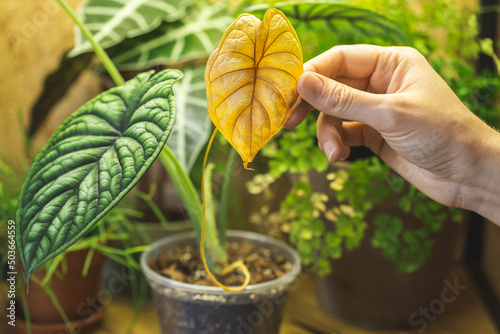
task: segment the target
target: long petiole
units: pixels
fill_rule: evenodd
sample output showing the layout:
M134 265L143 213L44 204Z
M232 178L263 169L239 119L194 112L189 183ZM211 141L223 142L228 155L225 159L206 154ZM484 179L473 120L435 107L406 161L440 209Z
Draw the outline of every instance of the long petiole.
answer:
M75 24L76 24L87 39L93 48L95 53L99 58L114 82L117 86L121 85L125 82L122 76L116 67L102 47L96 42L90 32L83 24L78 18L74 11L72 10L64 0L56 0L71 18Z

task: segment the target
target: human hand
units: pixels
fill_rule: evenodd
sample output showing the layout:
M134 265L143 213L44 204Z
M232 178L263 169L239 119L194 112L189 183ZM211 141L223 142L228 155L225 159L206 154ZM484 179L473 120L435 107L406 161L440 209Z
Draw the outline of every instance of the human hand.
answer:
M331 163L347 157L351 146L366 145L402 176L432 198L446 205L462 207L478 211L486 194L497 193L487 183L499 176L490 168L498 163L497 158L486 163L492 152L500 152L499 134L488 126L467 109L418 51L404 47L383 47L366 45L336 46L303 65L306 72L300 78L297 85L298 92L306 102L301 104L287 122L286 127L291 128L300 123L314 107L322 112L318 120L317 133L320 147L326 154Z

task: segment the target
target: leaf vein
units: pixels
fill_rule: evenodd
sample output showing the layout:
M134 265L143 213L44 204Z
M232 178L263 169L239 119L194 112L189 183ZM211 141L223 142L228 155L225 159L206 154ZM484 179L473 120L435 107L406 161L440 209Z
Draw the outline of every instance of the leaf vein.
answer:
M251 68L246 68L238 69L226 72L212 80L211 81L212 83L216 81L218 79L228 74L235 73L239 71L248 70L256 70L253 67Z
M221 104L231 96L237 92L239 90L244 87L253 83L254 82L249 82L239 87L235 90L229 94L219 103L215 109L218 109Z

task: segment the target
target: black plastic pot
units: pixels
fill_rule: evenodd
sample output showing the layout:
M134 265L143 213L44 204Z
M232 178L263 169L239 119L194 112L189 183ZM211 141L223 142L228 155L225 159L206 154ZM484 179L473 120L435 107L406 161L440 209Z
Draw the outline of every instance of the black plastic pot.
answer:
M294 249L282 242L271 237L244 231L228 231L228 240L250 240L258 245L263 245L274 253L286 256L293 265L293 269L288 273L275 280L249 286L241 292L229 292L217 287L201 286L179 282L162 276L151 269L148 265L148 260L153 259L163 252L180 245L195 245L194 233L180 234L167 237L153 244L150 249L141 255L141 267L144 272L153 291L162 332L166 334L274 334L278 333L287 294L294 280L300 271L300 258Z

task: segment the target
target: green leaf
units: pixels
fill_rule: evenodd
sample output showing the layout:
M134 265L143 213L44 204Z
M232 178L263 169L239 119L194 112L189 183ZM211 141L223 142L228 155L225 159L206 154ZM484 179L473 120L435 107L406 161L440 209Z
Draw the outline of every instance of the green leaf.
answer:
M175 111L172 85L183 76L179 70L165 70L151 77L152 72L143 73L121 86L110 89L88 102L65 120L35 159L22 188L17 210L16 238L19 254L25 273L25 279L28 283L31 274L36 268L63 251L85 234L101 218L124 197L146 171L161 151L173 126Z
M405 196L404 196L400 198L399 202L399 206L402 210L403 212L408 213L411 211L411 204L412 204L409 198Z
M95 39L102 47L107 48L116 45L127 38L131 38L145 34L155 29L164 21L175 21L181 19L185 14L185 8L191 1L179 0L89 0L81 5L78 9L79 18L90 31ZM78 29L75 35L75 46L70 52L70 56L75 56L83 53L92 51L91 45L81 32Z
M327 1L329 0L318 1L287 2L275 3L271 6L283 11L292 24L296 29L300 29L301 25L311 26L311 24L320 23L326 25L329 30L338 33L345 31L351 32L357 30L360 34L368 36L396 36L397 39L403 42L408 42L408 37L404 30L403 23L396 21L396 18L392 18L361 6L349 4L344 1ZM268 4L259 4L245 9L244 12L263 13L272 5ZM315 24L314 29L321 29Z
M211 133L211 122L207 112L206 89L204 79L204 67L197 67L195 68L186 68L183 70L184 76L182 81L174 87L177 108L176 119L176 124L172 131L169 139L168 146L174 153L184 170L189 173L200 151L208 139Z
M138 37L125 40L113 49L110 56L113 61L120 69L133 70L159 65L169 65L182 63L197 59L206 59L218 45L227 27L235 19L227 13L227 6L225 0L211 5L199 0L190 10L188 14L182 20L174 22L165 22L152 32Z

